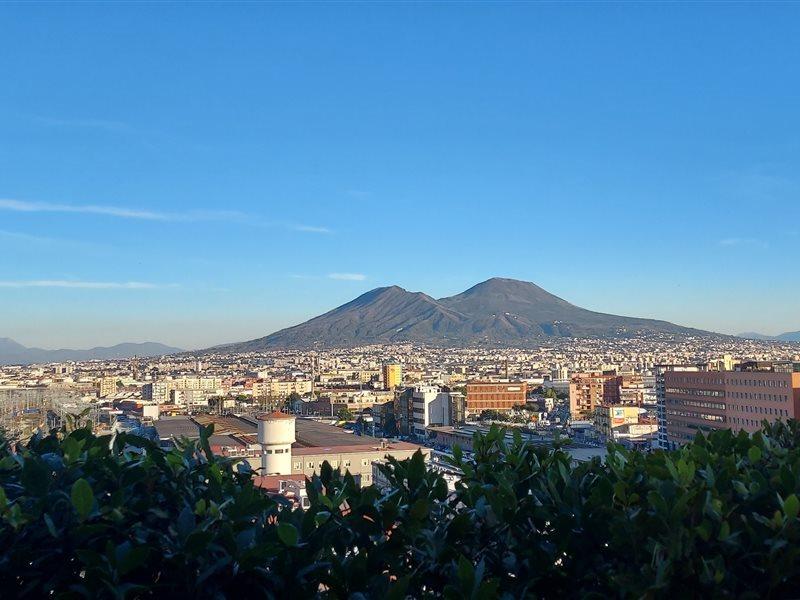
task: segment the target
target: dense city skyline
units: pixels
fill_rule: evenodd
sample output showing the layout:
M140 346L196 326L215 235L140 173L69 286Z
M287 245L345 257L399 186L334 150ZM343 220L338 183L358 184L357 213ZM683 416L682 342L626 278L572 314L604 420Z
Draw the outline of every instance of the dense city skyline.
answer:
M237 5L89 5L8 4L0 8L0 64L8 85L0 98L0 254L0 335L30 346L83 348L149 340L191 349L254 338L306 320L379 286L394 285L444 298L495 275L531 281L581 307L615 314L659 319L722 333L796 331L798 216L798 49L792 29L800 10L793 4L614 5L436 4Z

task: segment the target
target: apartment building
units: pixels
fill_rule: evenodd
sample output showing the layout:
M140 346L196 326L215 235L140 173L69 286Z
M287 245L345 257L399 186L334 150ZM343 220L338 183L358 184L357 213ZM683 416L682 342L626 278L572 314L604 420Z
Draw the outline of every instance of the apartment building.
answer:
M466 385L467 394L466 399L466 410L468 414L478 415L485 410L509 411L516 406L524 405L527 397L527 382L471 382Z
M97 380L96 384L98 397L103 398L115 395L117 392L117 377L113 376L103 376Z
M151 383L145 384L142 389L142 398L146 400L151 400L159 404L165 404L170 402L170 393L171 389L170 382L166 380L158 380Z
M599 433L608 439L621 440L625 439L631 441L650 442L655 438L657 431L657 422L652 417L648 417L646 409L636 406L616 405L612 406L600 405L595 412L595 425Z
M453 425L453 401L449 392L441 391L438 386L416 386L412 393L412 405L413 421L412 430L413 434L419 437L427 436L426 428L432 426Z
M599 371L574 374L570 379L569 390L570 413L573 420L584 420L593 418L595 410L598 406L619 404L620 394L620 386L623 378L613 373L606 373Z
M382 370L384 390L393 390L402 385L403 380L402 371L402 365L395 363L384 364Z
M221 378L217 377L188 377L184 376L169 380L171 389L180 390L201 390L210 392L214 392L223 388L223 382Z
M252 393L254 398L287 398L291 393L296 393L302 396L312 393L312 384L311 380L292 379L288 380L269 379L256 381L252 383Z

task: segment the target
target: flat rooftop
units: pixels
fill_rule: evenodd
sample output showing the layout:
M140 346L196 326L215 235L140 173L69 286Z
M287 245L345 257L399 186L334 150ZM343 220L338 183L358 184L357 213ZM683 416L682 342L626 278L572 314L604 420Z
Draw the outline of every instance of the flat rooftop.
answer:
M160 439L167 439L185 437L191 439L199 438L199 426L214 425L214 433L212 437L221 442L225 438L233 437L243 444L257 444L257 420L247 417L205 415L164 417L153 423ZM340 448L345 448L350 452L360 449L367 450L380 446L380 440L372 437L354 435L334 426L308 419L297 418L295 422L296 432L296 441L292 447L297 449L310 448L321 448L329 451ZM409 449L419 447L415 445L395 442L390 447Z
M154 422L154 426L160 439L167 439L184 437L194 439L199 438L199 426L188 417L182 416L175 417L163 417Z
M347 446L372 446L379 445L380 439L352 434L334 426L312 420L297 418L296 423L296 442L293 447L324 447Z

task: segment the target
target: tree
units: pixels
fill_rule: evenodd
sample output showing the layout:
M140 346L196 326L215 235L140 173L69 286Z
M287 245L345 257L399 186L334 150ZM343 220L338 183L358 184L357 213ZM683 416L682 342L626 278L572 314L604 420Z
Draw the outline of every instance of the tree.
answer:
M344 407L338 410L337 416L339 420L346 421L353 421L354 416L351 410L346 407Z
M490 409L481 411L479 418L480 421L500 421L507 420L507 415L504 414L496 410Z
M391 413L385 418L383 425L383 435L386 437L395 437L399 435L399 432L395 415Z
M285 398L284 403L284 407L287 412L292 412L295 408L296 403L301 401L301 396L297 392L293 391Z
M422 453L400 462L390 457L381 468L388 490L358 486L351 474L334 471L327 462L306 485L310 506L293 510L288 500L260 492L246 464L213 455L208 442L214 428L202 428L199 440L166 452L157 444L131 435L95 436L87 426L35 436L15 452L0 440L0 545L0 588L7 597L161 598L166 597L327 597L558 598L562 597L669 598L795 598L800 584L800 427L792 421L767 425L755 435L716 430L675 451L638 452L610 444L608 457L576 464L564 447L546 448L525 443L517 432L510 442L504 430L493 426L486 435L475 434L471 459L455 448L451 464L464 474L452 492L441 474L427 470Z

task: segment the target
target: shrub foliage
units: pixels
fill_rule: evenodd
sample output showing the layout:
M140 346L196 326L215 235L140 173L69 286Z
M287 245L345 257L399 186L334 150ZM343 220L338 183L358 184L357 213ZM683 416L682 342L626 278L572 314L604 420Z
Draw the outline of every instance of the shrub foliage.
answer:
M475 460L467 460L457 451L453 462L465 475L452 494L441 476L427 471L420 453L405 462L390 460L383 471L391 486L384 494L374 487L359 488L351 476L333 471L328 464L308 485L311 507L291 511L283 499L269 497L254 486L250 471L228 459L212 456L206 429L200 439L168 452L149 441L128 435L97 437L86 427L35 437L13 454L6 445L0 451L0 588L7 597L110 597L336 597L554 598L573 597L792 597L800 591L800 460L798 423L770 424L754 436L717 431L676 451L644 453L611 446L607 460L573 464L564 450L536 448L516 439L509 443L499 428L475 439Z

